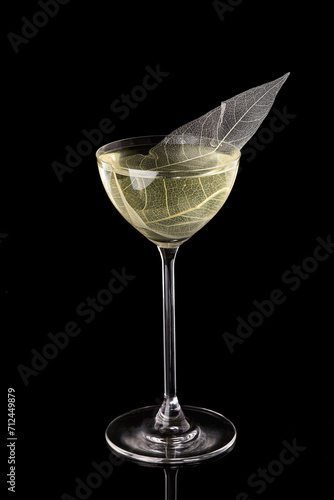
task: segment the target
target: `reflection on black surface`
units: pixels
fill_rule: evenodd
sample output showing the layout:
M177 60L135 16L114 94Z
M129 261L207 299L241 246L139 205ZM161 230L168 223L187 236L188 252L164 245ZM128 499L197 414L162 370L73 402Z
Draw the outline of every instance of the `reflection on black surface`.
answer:
M178 485L179 469L193 471L204 466L209 466L214 463L219 462L230 453L232 448L224 454L197 464L186 464L178 466L169 466L158 464L140 463L127 459L126 458L125 463L132 464L137 472L133 475L133 471L129 470L129 480L131 481L132 475L138 478L138 473L140 476L140 470L149 468L152 469L163 469L165 485L164 488L164 496L165 500L177 500L178 496ZM140 497L144 492L145 484L144 482L138 493ZM155 497L161 498L159 491L158 490L158 495L154 495ZM152 488L156 483L152 481ZM199 491L197 495L201 495Z

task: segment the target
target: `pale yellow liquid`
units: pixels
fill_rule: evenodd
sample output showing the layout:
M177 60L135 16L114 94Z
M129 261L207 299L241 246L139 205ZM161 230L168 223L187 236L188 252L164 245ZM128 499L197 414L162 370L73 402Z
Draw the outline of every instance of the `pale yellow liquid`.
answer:
M168 157L173 158L173 164L162 168L141 170L140 153L147 154L149 146L124 149L116 152L101 154L98 160L99 170L104 187L112 202L125 219L150 240L159 246L169 248L176 247L188 239L208 222L224 204L233 186L238 168L239 154L229 155L206 147L203 156L178 164L177 159L178 155L177 146L167 146ZM187 157L196 156L197 147L192 151L193 146L187 144ZM123 168L129 165L136 168Z

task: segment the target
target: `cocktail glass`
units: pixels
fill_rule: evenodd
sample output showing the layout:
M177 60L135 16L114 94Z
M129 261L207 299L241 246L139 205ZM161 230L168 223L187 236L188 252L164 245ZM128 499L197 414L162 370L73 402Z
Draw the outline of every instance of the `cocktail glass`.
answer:
M107 426L106 439L112 451L130 460L148 464L167 465L196 464L223 454L232 449L236 438L236 429L228 419L215 411L193 406L181 406L178 400L176 387L175 280L174 264L179 247L208 222L224 204L233 186L239 165L240 151L232 145L209 138L183 135L175 138L170 146L156 147L165 136L136 137L117 141L104 145L96 153L101 179L109 198L126 220L157 246L162 260L164 368L164 398L161 407L148 406L131 411L116 418ZM151 160L147 163L147 154Z

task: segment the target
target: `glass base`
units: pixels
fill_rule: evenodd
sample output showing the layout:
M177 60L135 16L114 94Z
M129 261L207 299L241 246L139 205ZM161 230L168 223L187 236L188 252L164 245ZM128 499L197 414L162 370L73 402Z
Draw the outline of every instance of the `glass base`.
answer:
M182 406L189 426L184 433L173 433L173 428L167 433L156 428L156 415L159 410L157 406L149 406L131 411L118 417L109 424L105 434L108 445L113 452L135 462L143 462L147 464L175 465L194 464L221 456L231 450L236 440L236 430L233 424L223 416L211 410L190 406Z

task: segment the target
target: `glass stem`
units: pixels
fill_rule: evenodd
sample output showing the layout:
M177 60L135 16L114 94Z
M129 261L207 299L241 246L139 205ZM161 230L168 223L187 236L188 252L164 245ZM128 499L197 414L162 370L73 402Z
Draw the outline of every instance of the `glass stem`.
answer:
M167 468L169 469L164 469L165 479L165 500L177 500L177 479L178 469L174 468Z
M155 423L155 428L161 432L170 435L179 434L187 431L190 426L185 418L177 397L176 380L176 346L175 323L175 269L174 271L175 260L178 248L166 248L158 247L161 256L162 262L163 300L163 332L164 354L164 400L156 416Z

